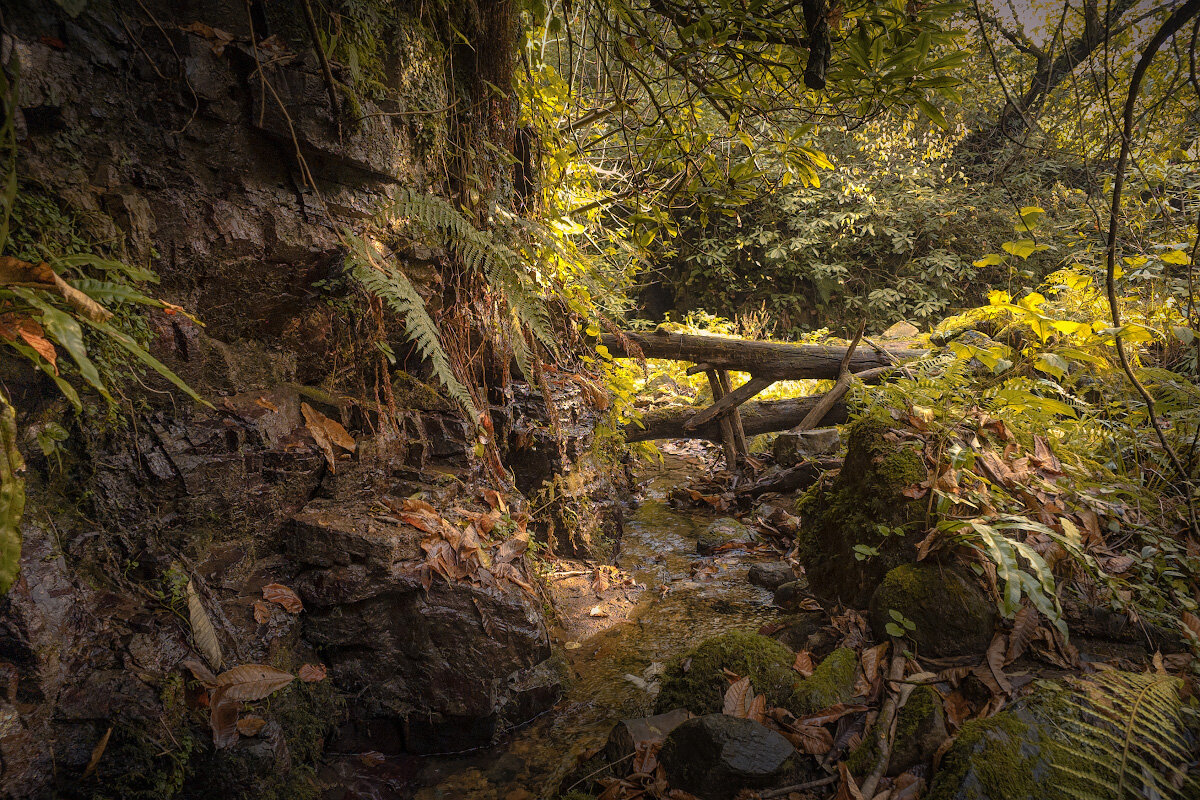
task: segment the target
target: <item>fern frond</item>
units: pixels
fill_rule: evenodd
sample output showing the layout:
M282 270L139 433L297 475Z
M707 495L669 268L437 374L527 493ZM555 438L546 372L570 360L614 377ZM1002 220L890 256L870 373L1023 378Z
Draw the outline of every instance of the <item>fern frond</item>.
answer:
M1079 682L1065 694L1064 703L1070 710L1070 721L1063 723L1065 736L1059 737L1054 762L1055 770L1063 774L1062 787L1072 787L1071 795L1079 797L1148 797L1181 798L1186 766L1190 762L1189 749L1183 734L1182 707L1178 692L1179 680L1168 675L1104 672Z
M404 317L406 334L417 346L422 355L432 364L435 373L450 395L474 420L478 418L478 413L468 391L455 374L448 355L441 343L440 335L436 324L428 314L423 299L404 273L394 267L373 257L367 243L359 237L347 234L346 239L351 248L347 261L353 277L364 289L380 298L396 313Z

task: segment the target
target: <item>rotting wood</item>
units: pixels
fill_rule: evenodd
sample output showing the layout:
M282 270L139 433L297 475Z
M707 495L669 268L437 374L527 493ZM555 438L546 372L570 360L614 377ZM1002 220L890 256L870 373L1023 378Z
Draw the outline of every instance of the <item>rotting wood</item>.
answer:
M682 407L671 407L648 412L641 421L627 424L623 429L627 442L634 442L678 438L696 438L721 443L721 432L717 422L710 421L689 432L683 425L696 414L694 409ZM824 397L820 396L743 403L739 408L745 436L751 437L766 433L791 429L801 422ZM847 419L847 406L842 400L833 403L818 422L817 427L844 423ZM868 384L875 383L897 367L880 367L855 374L854 378Z
M808 489L828 470L840 467L842 463L841 459L826 458L828 459L807 460L789 468L760 480L753 484L737 489L737 494L757 497L770 492L782 493Z
M728 415L733 429L735 446L743 460L749 458L749 451L740 412L740 405L753 396L757 395L762 389L756 389L735 405L734 405ZM722 383L723 388L727 395L730 393L731 385L730 377L728 371L722 371L718 373ZM752 377L751 381L760 380Z
M847 391L855 378L848 368L865 330L865 322L858 330L848 347L841 362L837 379L830 391L826 393L812 410L793 430L799 432L810 430L814 428L833 404L841 399Z
M661 358L688 361L698 364L706 364L712 368L748 372L755 376L782 379L836 379L847 346L803 345L688 334L624 332L620 335L639 347L646 358ZM899 348L881 353L874 350L860 349L855 352L848 366L849 371L856 373L923 356L928 351L908 348ZM626 349L617 335L605 334L600 339L614 357L627 357Z
M728 377L718 375L724 395L711 406L697 413L684 423L685 430L691 431L727 412L733 410L775 382L774 379L753 377L746 383L732 391L727 391L728 387L725 382Z
M734 470L738 463L738 453L734 438L732 424L727 416L720 416L717 420L721 434L721 440L725 452L727 469ZM719 404L725 396L725 392L716 370L708 370L707 375L715 402L714 405Z

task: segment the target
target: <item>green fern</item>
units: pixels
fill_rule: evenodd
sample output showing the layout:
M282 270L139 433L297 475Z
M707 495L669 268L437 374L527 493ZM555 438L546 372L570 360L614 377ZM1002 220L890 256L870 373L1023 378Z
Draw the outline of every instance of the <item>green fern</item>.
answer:
M1183 711L1178 692L1180 681L1168 675L1113 672L1100 674L1075 684L1075 690L1066 693L1065 704L1071 709L1070 720L1063 725L1065 736L1059 737L1053 764L1061 780L1055 781L1065 795L1080 800L1150 797L1173 798L1194 797L1195 786L1187 784L1186 765L1192 760L1184 733Z
M439 330L426 309L423 299L406 276L392 265L373 258L368 245L362 238L347 234L346 240L350 247L347 263L354 278L368 291L382 299L396 313L404 317L407 337L416 344L422 355L431 363L438 378L455 401L475 420L479 414L468 391L455 374L448 355L441 343Z
M519 324L524 324L551 354L557 352L557 342L550 322L547 306L525 268L522 256L487 232L479 230L445 199L409 189L401 192L380 212L378 221L385 224L404 219L421 229L432 239L432 243L452 251L463 265L482 274L491 286L505 298ZM527 350L518 330L511 330L509 335L522 370L529 379Z

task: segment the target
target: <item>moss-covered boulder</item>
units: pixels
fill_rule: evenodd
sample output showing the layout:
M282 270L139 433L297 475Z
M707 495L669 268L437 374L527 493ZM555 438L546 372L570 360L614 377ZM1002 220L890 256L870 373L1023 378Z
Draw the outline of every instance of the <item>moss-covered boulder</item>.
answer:
M884 637L887 624L893 620L892 611L896 611L916 625L907 635L922 656L943 657L984 651L990 642L997 619L995 607L973 579L952 567L930 563L903 564L889 571L872 595L870 602L870 620L877 636Z
M810 714L846 701L854 696L858 659L856 653L851 649L842 647L835 650L818 665L811 676L799 682L788 699L786 708L798 715Z
M926 800L1067 800L1072 797L1111 800L1127 797L1200 798L1200 783L1186 775L1191 741L1185 727L1177 679L1168 676L1113 671L1060 684L1046 684L1001 713L965 724L936 774Z
M803 523L796 543L814 594L858 607L865 605L872 591L888 570L899 564L915 560L915 545L922 533L925 506L905 496L904 490L924 480L928 475L921 453L913 444L888 440L888 426L880 420L865 417L849 427L847 456L838 477L829 485L818 484L796 504Z
M677 708L685 708L698 715L720 711L723 706L724 694L729 684L722 670L727 669L739 675L748 676L756 693L765 695L769 704L780 705L788 698L799 675L791 668L795 656L782 645L767 637L747 632L736 631L710 638L672 662L665 671L656 703L658 714Z

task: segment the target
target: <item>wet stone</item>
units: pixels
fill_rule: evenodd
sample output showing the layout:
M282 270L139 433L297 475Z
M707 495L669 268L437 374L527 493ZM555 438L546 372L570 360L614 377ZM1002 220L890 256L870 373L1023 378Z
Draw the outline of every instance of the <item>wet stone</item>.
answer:
M697 553L701 555L711 555L724 545L736 542L744 542L751 538L752 533L746 525L731 517L723 517L714 521L701 533L697 543Z
M762 789L776 784L792 770L795 750L783 736L754 721L722 714L710 714L682 723L668 735L659 754L659 759L673 788L689 792L704 800L730 800L743 789Z
M751 584L773 591L790 582L796 582L794 573L790 566L783 562L755 563L749 570L748 579Z
M789 580L774 587L775 591L773 601L777 606L787 609L791 609L798 605L801 600L808 595L809 584L806 578L797 578L793 575Z
M802 461L835 453L840 445L840 435L837 428L831 427L805 431L784 431L773 440L772 451L776 464L785 467L794 466Z

